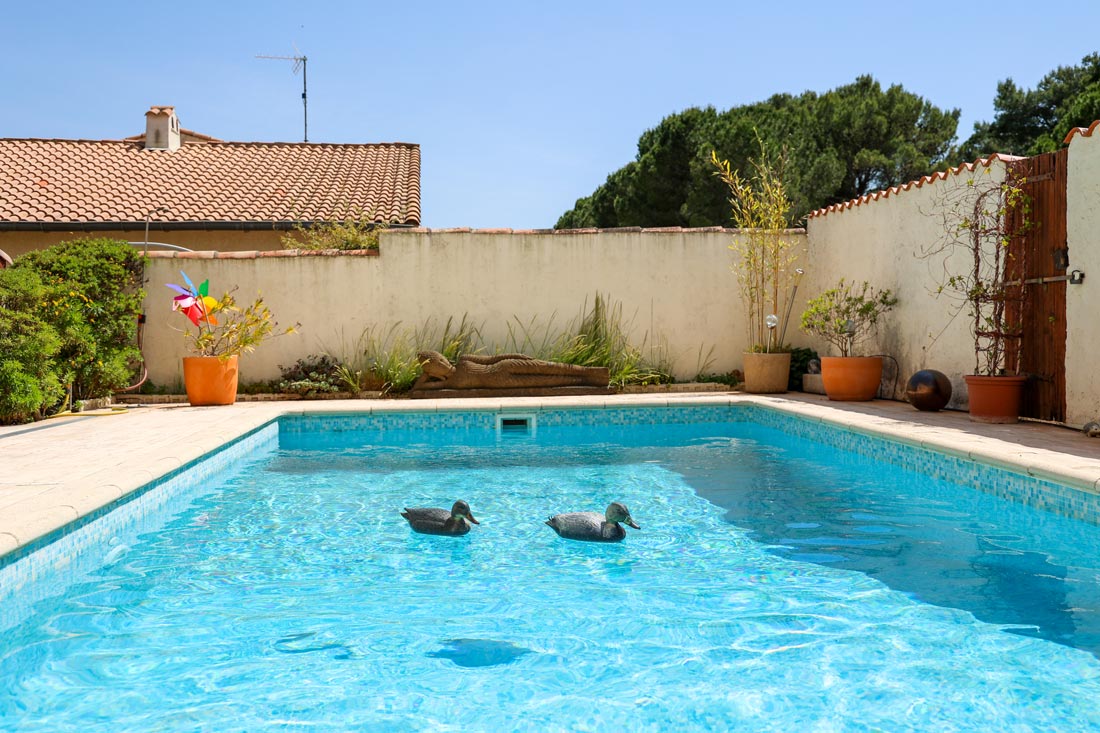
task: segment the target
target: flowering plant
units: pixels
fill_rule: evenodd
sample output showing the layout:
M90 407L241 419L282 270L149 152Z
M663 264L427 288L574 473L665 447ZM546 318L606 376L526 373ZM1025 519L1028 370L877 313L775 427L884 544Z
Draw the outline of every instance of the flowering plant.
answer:
M194 331L185 328L184 334L192 351L199 356L216 356L223 360L252 351L266 339L296 332L299 323L280 330L271 312L264 302L262 296L258 296L253 303L243 308L237 305L232 291L227 291L219 300L209 295L209 281L205 280L198 288L185 273L180 271L186 287L174 284L166 285L178 293L174 298L172 307L187 317L195 327Z

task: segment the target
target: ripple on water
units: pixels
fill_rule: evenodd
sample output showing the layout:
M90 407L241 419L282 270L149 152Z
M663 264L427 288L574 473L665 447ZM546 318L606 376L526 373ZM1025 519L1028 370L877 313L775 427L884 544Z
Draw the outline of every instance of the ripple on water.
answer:
M651 450L556 446L509 457L502 466L462 448L442 461L449 470L424 469L443 449L390 450L383 471L366 450L340 457L285 451L265 471L236 476L218 495L201 498L162 532L142 539L63 597L42 602L37 619L6 634L0 658L0 715L18 714L25 731L345 729L350 720L363 730L474 729L576 730L628 726L632 730L801 730L811 721L820 730L1100 730L1100 664L1088 653L1003 631L962 611L922 604L863 574L781 558L737 528ZM641 526L618 545L562 541L541 521L559 511L600 510L611 500L624 500ZM397 512L407 504L445 506L465 498L483 524L461 539L411 533ZM809 547L834 543L815 522L795 523L787 529L813 531ZM867 511L864 528L890 529L895 518ZM693 462L706 450L731 450L728 442L691 446Z

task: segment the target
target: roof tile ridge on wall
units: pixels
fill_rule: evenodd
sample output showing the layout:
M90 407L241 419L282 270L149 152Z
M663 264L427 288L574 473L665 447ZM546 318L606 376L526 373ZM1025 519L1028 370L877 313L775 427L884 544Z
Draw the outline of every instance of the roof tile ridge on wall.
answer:
M336 250L332 249L318 250L289 249L285 250L219 251L205 250L184 252L178 251L151 251L146 254L151 259L231 259L235 260L265 258L305 257L338 257L342 256L361 257L379 257L379 250Z
M831 213L844 211L915 188L920 188L927 184L966 172L972 172L979 166L987 168L996 161L1009 162L1022 159L1022 157L996 153L987 157L979 158L972 162L966 162L952 168L932 173L906 183L862 195L862 196L815 210L809 213L806 218L810 219L826 215Z
M664 233L683 233L687 234L704 233L738 233L741 229L717 226L683 227L678 226L666 227L646 227L633 226L627 227L554 229L550 228L530 229L451 227L438 228L420 227L405 227L386 230L384 235L399 234L486 234L554 235L561 236L595 234ZM804 233L804 228L795 227L782 230L786 233Z
M1070 129L1070 130L1064 139L1064 144L1069 144L1074 137L1078 135L1085 137L1091 137L1100 124L1100 120L1096 120L1087 127L1075 127Z

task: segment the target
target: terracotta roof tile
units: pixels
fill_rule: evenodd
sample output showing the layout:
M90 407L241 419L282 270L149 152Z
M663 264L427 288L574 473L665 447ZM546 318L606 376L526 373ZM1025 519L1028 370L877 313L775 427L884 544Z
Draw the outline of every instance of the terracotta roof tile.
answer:
M1083 137L1091 137L1100 124L1100 120L1096 120L1088 127L1076 127L1071 129L1064 139L1064 144L1069 144L1075 135L1080 135Z
M956 175L964 171L973 171L979 166L988 167L995 161L1009 162L1020 159L1020 157L1001 154L995 154L986 158L981 158L971 163L965 163L945 171L940 171L913 181L886 189L866 194L860 197L821 208L811 212L807 215L807 219L823 216L832 213L846 210L888 197L913 188L919 188L939 180L946 180L949 175Z
M34 221L73 223L104 222L144 222L149 211L164 206L169 212L154 216L157 222L236 222L333 221L367 212L376 220L415 226L420 222L420 151L418 145L402 143L356 144L189 142L174 151L144 149L140 142L30 139L0 139L0 223Z

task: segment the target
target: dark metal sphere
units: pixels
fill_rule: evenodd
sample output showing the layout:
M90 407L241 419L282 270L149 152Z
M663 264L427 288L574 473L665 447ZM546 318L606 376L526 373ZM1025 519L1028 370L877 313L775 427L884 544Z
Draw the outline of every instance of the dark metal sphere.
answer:
M937 411L943 408L951 398L952 390L951 382L947 376L941 372L934 370L920 370L912 375L906 386L906 398L913 406L922 411Z

